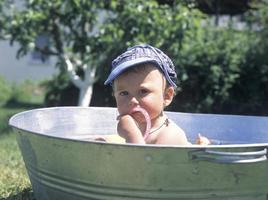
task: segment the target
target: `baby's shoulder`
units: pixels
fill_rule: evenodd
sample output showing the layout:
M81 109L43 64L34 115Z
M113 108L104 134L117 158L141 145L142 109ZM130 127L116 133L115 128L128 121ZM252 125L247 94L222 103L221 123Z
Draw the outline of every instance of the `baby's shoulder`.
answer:
M167 127L160 132L157 138L157 143L167 144L184 145L189 144L189 143L187 139L186 135L183 129L173 122L174 121L169 120L169 123Z
M184 135L185 135L185 133L183 129L177 124L173 121L169 119L169 123L167 128L169 129L166 129L166 132L175 134Z

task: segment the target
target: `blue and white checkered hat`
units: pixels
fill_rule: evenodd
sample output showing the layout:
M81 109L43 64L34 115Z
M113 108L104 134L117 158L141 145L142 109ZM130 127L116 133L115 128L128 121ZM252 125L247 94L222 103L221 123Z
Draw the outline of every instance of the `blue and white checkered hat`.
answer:
M131 67L138 65L138 64L151 63L155 64L163 73L166 79L171 86L176 87L177 74L176 74L174 65L169 57L165 54L159 49L146 44L142 45L138 45L128 48L127 51L120 55L115 59L112 62L112 70L110 74L104 84L106 85L112 83L114 79L116 79L118 76Z

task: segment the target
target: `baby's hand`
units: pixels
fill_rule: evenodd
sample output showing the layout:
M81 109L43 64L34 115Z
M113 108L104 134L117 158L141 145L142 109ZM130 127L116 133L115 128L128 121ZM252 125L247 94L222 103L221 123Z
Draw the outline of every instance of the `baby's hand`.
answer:
M211 144L211 142L208 138L203 136L199 133L198 136L196 143L200 145L207 145Z
M117 125L117 131L119 135L125 139L127 143L145 143L141 132L132 116L128 114L125 115L121 116L120 116L117 118L119 121Z

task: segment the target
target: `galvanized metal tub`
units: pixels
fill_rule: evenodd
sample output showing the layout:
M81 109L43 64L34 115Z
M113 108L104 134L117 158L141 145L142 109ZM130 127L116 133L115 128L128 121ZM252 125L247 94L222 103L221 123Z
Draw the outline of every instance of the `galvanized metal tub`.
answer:
M38 200L53 200L57 199L72 200L83 200L87 199L102 200L118 200L155 199L159 200L186 199L228 199L232 200L241 199L258 199L267 200L268 184L267 148L268 144L268 117L263 117L203 114L167 112L168 116L183 128L193 142L199 132L216 141L216 145L202 146L195 145L183 146L152 145L120 144L89 140L94 135L107 135L116 134L116 120L117 112L115 108L92 107L85 108L79 107L55 107L51 108L37 109L15 114L8 123L16 130L18 143L33 187L34 194Z

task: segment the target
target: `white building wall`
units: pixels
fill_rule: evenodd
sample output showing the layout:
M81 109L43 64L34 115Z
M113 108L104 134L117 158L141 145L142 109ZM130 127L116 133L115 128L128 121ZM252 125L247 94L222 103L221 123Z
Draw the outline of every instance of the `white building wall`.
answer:
M45 79L51 78L53 74L57 73L57 71L55 67L54 68L55 59L54 61L51 57L47 63L38 62L32 59L32 57L30 54L26 56L19 59L19 61L16 57L16 53L18 48L16 45L11 47L8 42L4 41L0 41L0 76L2 76L7 80L11 82L19 83L24 81L26 80L39 81Z

